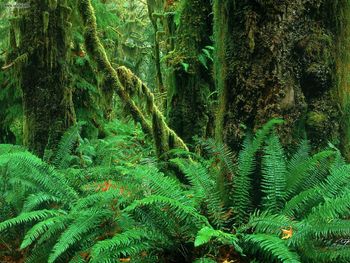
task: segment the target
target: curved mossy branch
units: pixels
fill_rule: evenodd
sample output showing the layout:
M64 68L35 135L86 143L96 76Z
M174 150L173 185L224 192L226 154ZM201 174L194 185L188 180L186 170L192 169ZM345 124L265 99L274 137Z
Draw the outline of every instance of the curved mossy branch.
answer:
M126 105L129 109L135 121L140 122L141 126L145 133L152 134L152 129L150 125L142 113L132 100L129 95L125 90L120 82L116 72L108 59L104 48L102 45L100 40L97 35L97 28L96 19L93 8L89 0L79 1L79 9L85 28L84 34L86 47L87 51L96 62L100 71L105 75L108 82L112 84L115 91Z
M134 74L130 70L123 66L117 68L117 74L120 80L121 84L129 90L129 94L134 93L146 100L147 109L147 113L151 115L152 121L153 135L158 153L160 155L166 152L171 149L176 148L182 148L188 150L187 146L184 142L172 129L168 127L163 115L157 106L154 100L154 95L146 85Z
M104 48L97 34L97 28L96 19L93 7L90 0L81 0L79 3L79 11L82 18L85 29L84 35L86 48L88 53L96 62L100 71L104 74L114 90L129 109L135 121L140 122L143 130L147 133L152 135L154 139L158 156L160 156L169 150L176 147L182 148L188 150L187 146L177 135L173 130L171 130L165 122L162 114L155 104L153 95L147 87L143 84L141 80L134 75L131 71L121 67L116 71L112 66L107 56ZM130 91L134 91L138 89L139 86L146 98L148 106L148 112L152 117L152 125L149 123L144 115L131 98ZM128 86L127 90L124 85Z

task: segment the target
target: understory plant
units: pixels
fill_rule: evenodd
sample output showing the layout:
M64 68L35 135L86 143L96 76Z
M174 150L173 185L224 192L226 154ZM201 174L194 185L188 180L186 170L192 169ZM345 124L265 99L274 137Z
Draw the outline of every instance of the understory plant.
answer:
M234 262L238 260L245 262L350 262L349 236L350 228L349 214L350 204L350 165L346 164L338 150L331 145L324 151L311 155L308 143L303 141L294 154L286 154L273 128L281 120L272 120L264 126L253 136L247 136L237 158L224 147L211 142L203 142L206 146L206 157L179 151L169 153L173 158L165 165L159 165L150 149L147 139L137 132L131 132L120 123L114 124L109 128L110 136L102 140L91 141L80 139L78 126L72 128L65 134L51 163L47 163L21 148L8 145L0 145L1 197L2 206L13 212L1 217L0 235L6 237L15 232L20 234L22 239L20 247L25 253L27 262L170 262Z

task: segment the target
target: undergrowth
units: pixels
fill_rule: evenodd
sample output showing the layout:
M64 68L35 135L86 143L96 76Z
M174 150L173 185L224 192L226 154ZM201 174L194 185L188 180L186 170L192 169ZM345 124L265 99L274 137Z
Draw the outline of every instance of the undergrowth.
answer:
M332 145L317 154L310 154L310 147L307 141L302 141L294 154L286 154L274 130L275 125L280 124L281 120L271 120L253 136L247 136L237 158L224 146L208 141L201 141L203 156L173 150L168 165L160 164L155 157L151 145L138 127L131 128L121 122L115 122L106 126L107 138L96 140L83 139L80 135L81 124L74 126L64 135L56 153L47 153L48 164L20 147L11 145L0 145L0 204L0 259L14 254L13 243L18 242L19 254L28 262L248 262L350 262L350 223L349 219L350 199L350 165L346 163L336 148Z

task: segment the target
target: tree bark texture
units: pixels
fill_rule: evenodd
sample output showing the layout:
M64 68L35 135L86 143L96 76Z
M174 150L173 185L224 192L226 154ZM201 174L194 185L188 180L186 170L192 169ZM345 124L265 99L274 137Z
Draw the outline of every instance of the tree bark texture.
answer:
M69 19L71 10L68 6L66 1L48 0L50 1L34 0L29 1L30 7L24 10L20 23L20 40L19 53L23 58L23 62L20 69L21 81L21 85L23 93L24 123L24 143L32 151L40 156L44 154L45 149L53 149L66 129L74 120L74 111L72 103L72 95L69 86L68 71L67 71L69 40L69 30L71 26Z
M227 144L234 150L239 148L247 128L254 130L274 117L281 117L287 122L279 130L283 143L287 145L294 144L296 138L307 137L316 148L320 148L329 142L340 143L341 123L341 108L338 103L339 76L337 74L337 58L340 24L344 19L339 12L347 5L347 0L282 0L258 0L250 1L214 0L214 26L216 47L215 76L220 95L216 129L216 137Z
M210 0L186 0L181 12L180 24L177 31L174 51L170 53L168 61L173 70L171 82L168 88L168 118L169 124L182 139L186 142L191 143L193 136L204 137L207 135L207 130L210 114L208 104L209 96L213 86L212 75L209 69L200 60L200 55L204 56L203 49L207 46L211 45L210 37L212 33L212 29L211 5Z

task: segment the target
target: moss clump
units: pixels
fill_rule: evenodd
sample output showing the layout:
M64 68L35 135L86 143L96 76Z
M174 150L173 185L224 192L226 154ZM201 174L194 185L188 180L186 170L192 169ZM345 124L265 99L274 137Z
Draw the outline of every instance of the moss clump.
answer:
M57 7L57 0L48 0L48 6L50 10L55 10Z
M48 29L49 23L49 12L45 11L44 13L43 11L43 30L44 34L46 34Z
M318 127L322 127L324 122L328 121L327 120L327 115L323 113L319 112L309 112L307 115L307 119L306 124L309 126Z

